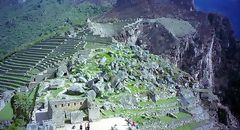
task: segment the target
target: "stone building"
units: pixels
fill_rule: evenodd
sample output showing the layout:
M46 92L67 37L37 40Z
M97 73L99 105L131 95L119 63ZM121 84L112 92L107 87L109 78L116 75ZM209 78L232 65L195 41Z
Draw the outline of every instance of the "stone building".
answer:
M83 122L84 119L87 119L89 121L94 121L99 119L100 117L100 110L98 106L87 99L89 98L81 98L77 99L68 99L50 100L48 103L48 108L44 110L38 111L35 112L35 122L38 123L43 126L45 120L50 120L53 122L50 124L54 124L57 128L66 126L65 125L65 123L69 123L74 124Z

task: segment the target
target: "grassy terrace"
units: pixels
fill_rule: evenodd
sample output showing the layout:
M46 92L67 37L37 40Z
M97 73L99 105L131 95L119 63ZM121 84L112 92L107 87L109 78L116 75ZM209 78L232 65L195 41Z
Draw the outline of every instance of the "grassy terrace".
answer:
M193 129L198 127L199 126L199 122L194 121L190 123L179 127L174 130L193 130Z
M49 92L51 93L51 97L56 98L58 94L64 90L64 88L59 88L55 90L50 90Z
M7 103L5 107L4 107L2 111L0 111L0 121L7 120L11 120L12 119L14 115L13 114L13 110L11 106L11 105L10 101L9 103Z
M47 51L47 49L51 50L56 48L56 45L48 44L41 44L43 45L37 44L39 45L35 45L30 48L35 49L46 49Z
M16 73L12 72L8 72L6 73L5 74L5 75L15 77L23 77L30 78L32 76L21 74L23 73Z
M34 51L27 51L22 53L27 54L40 55L47 55L48 53L49 52L44 52L36 51L32 52Z
M16 90L16 88L8 87L10 86L1 84L0 87L1 91L3 92L7 90Z
M18 55L23 56L28 56L32 57L30 56L35 57L41 57L43 58L47 55L34 54L35 55L31 54L22 53L18 53Z
M11 65L21 66L26 67L31 67L33 66L28 64L22 63L16 63L11 61L7 61L4 63ZM22 59L24 60L18 59L13 58L16 60L24 61L28 62L30 60L31 61L32 61L39 62L37 61L28 59L28 60L26 60Z
M0 66L2 66L8 68L8 70L30 70L28 69L32 67L31 66L24 64L15 63L9 62L10 63L6 63Z
M25 83L16 83L5 81L1 81L0 79L0 84L7 85L9 85L6 87L16 89L17 88L21 86L21 85L25 85Z
M0 81L10 82L13 83L22 84L26 84L28 82L26 81L19 81L19 80L4 78L6 79L1 78L3 79L0 79Z
M35 60L42 60L44 58L40 57L28 56L24 56L16 55L12 57L15 58L15 57L20 59L24 59Z
M178 107L178 102L176 97L173 97L168 99L163 99L159 100L155 103L151 101L140 102L138 105L139 107L135 109L125 109L117 107L115 111L107 110L102 113L103 117L105 118L117 116L121 116L128 117L141 124L145 121L144 120L146 121L146 117L148 119L155 120L159 120L163 122L168 123L168 121L172 121L175 119L167 116L155 117L153 115L152 117L150 113L167 110L174 109L178 109L179 105ZM110 101L117 104L119 103L121 97L129 95L127 94L123 94L113 95L109 94L108 96L110 97L109 100ZM176 116L178 116L178 119L190 117L190 115L183 113L176 113ZM167 105L171 103L177 103L176 105L172 106L165 107L163 105ZM97 99L98 102L102 102L102 103L106 100L102 99ZM146 113L150 114L150 115L145 115ZM159 105L162 105L162 106L163 107L159 107ZM152 107L149 107L150 106Z
M24 59L25 60L19 59L11 58L13 59L9 59L2 63L8 63L17 64L26 65L30 65L35 63L39 61L33 60L28 60L28 58Z
M27 83L30 79L26 77L21 76L17 77L19 76L14 76L4 75L0 74L0 78L5 78L15 80L23 81L23 82L27 81Z

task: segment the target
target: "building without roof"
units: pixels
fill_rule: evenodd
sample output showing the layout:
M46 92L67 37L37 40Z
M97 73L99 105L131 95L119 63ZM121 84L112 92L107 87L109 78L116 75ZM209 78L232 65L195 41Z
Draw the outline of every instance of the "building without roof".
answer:
M44 110L35 112L35 117L34 121L40 124L40 125L44 125L44 121L47 120L51 120L52 122L57 128L66 126L65 125L65 122L68 122L73 124L80 123L85 119L86 119L89 121L94 121L99 119L100 117L100 111L99 107L95 104L91 102L86 98L81 98L77 99L66 99L54 100L50 100L48 103L48 108Z

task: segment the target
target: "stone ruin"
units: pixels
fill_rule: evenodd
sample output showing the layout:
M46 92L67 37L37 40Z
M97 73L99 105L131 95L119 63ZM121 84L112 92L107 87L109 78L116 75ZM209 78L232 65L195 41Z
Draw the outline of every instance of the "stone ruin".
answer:
M89 121L95 121L99 119L100 119L100 110L98 106L92 102L87 98L80 98L78 99L66 99L56 100L52 100L48 102L48 107L46 111L45 112L41 111L39 111L35 112L35 118L33 122L37 123L42 126L43 125L45 120L50 120L53 122L49 124L55 124L53 125L57 127L55 128L64 127L66 122L73 124L79 123L83 122L84 119L87 119Z

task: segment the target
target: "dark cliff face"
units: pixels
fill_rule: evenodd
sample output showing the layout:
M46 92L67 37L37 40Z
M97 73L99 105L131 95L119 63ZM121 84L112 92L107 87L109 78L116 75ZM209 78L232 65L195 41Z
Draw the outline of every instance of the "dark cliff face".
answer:
M194 34L181 37L174 36L165 28L160 25L156 24L143 23L140 28L137 28L133 31L141 31L141 32L136 43L155 54L163 55L169 58L180 68L188 72L198 80L201 84L200 88L207 88L214 92L221 100L224 104L229 106L232 111L237 115L240 115L240 91L239 85L240 83L239 77L240 67L240 62L239 43L235 38L229 21L227 18L214 14L207 14L195 11L193 8L192 1L188 0L173 0L169 1L161 0L118 0L115 8L104 16L103 19L109 19L107 18L117 17L120 19L137 18L141 17L148 18L169 17L170 18L180 19L188 22L197 30ZM125 30L124 32L114 37L118 40L123 41L132 36L125 32L129 30ZM152 4L157 3L159 4Z
M215 91L225 104L227 104L236 114L239 118L240 112L240 72L240 54L239 49L240 51L239 41L236 40L233 33L229 20L225 17L220 16L215 14L209 14L208 17L210 23L213 28L214 28L217 40L217 44L219 44L221 50L219 50L220 54L218 56L221 61L220 60L219 65L215 70L215 74L214 72L215 78Z

